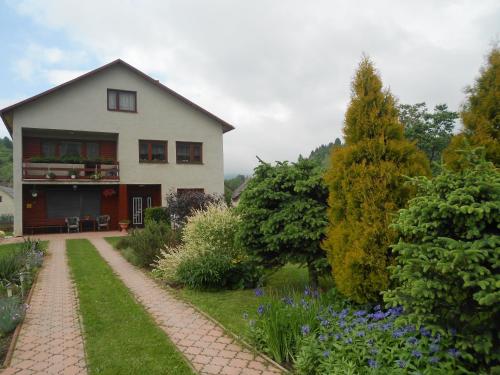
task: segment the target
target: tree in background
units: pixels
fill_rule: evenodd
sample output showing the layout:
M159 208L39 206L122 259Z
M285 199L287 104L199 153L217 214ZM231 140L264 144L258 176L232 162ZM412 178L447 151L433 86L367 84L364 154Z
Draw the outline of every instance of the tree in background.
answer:
M240 241L250 254L256 256L262 265L269 268L281 266L289 262L308 265L310 285L313 289L318 287L318 273L322 272L327 266L325 255L320 246L327 222L326 212L328 191L323 181L321 169L317 164L310 160L299 158L297 163L279 162L275 165L262 162L255 168L253 176L242 194L237 209L242 219L239 236Z
M486 155L486 159L492 162L496 167L500 167L500 48L494 47L488 57L486 66L481 69L480 75L473 86L466 89L466 101L462 109L461 116L464 127L461 133L453 137L449 146L445 151L444 156L445 163L452 169L457 170L461 168L460 161L460 151L472 147L480 146L485 148Z
M499 345L500 315L500 277L499 273L500 259L500 173L491 163L487 163L476 153L464 154L461 163L467 167L457 172L446 170L431 180L424 177L412 179L419 192L417 197L411 200L408 208L400 211L394 226L401 239L394 247L398 261L391 271L395 284L393 289L384 293L384 299L393 306L403 306L408 323L427 326L439 330L457 329L456 341L462 357L470 362L484 366L500 361Z
M458 117L458 112L449 111L446 104L442 104L436 105L433 112L429 112L425 102L412 105L406 104L399 105L399 118L404 127L404 134L407 139L411 141L415 141L417 147L426 154L431 163L441 163L442 153L449 143L451 139L455 121Z
M12 141L8 137L4 137L4 138L0 140L0 184L7 185L12 185L12 177L13 173L12 166Z
M313 160L324 168L328 168L330 161L330 156L332 149L336 149L342 146L342 142L339 138L335 138L335 142L324 145L324 144L318 147L310 153L308 159Z
M363 58L353 81L352 86L351 102L346 114L344 127L345 145L332 153L331 166L328 170L325 177L329 190L329 225L326 239L323 243L339 291L358 302L373 301L379 299L379 292L389 287L389 278L387 268L393 261L390 248L395 239L395 232L388 227L394 215L400 208L404 208L413 191L404 184L404 176L429 175L429 164L424 154L413 144L404 138L402 126L399 122L395 99L388 90L384 91L381 80L369 58Z

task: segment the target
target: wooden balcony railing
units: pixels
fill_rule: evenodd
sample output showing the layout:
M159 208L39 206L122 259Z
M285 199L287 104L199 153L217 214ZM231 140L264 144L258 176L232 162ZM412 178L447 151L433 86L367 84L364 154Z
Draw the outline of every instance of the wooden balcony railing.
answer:
M110 164L97 164L91 167L81 164L53 163L36 163L28 161L24 161L22 171L24 180L45 180L49 181L53 180L58 181L83 181L109 181L107 180L115 181L119 180L119 166L118 162Z

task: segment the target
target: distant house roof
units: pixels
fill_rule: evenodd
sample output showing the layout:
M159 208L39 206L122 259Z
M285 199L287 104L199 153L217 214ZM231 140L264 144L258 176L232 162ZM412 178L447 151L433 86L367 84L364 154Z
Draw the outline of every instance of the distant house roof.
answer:
M2 191L9 195L12 199L13 197L13 188L5 186L0 186L0 191Z
M15 109L43 97L72 84L94 75L115 65L121 65L127 68L161 89L177 98L220 123L223 128L223 133L234 129L234 126L225 121L176 92L131 65L120 59L118 59L93 70L43 92L14 104L0 110L0 115L10 134L12 135L12 129L6 115Z
M249 177L245 179L242 184L235 189L233 193L231 198L233 201L238 200L242 192L243 192L251 178Z

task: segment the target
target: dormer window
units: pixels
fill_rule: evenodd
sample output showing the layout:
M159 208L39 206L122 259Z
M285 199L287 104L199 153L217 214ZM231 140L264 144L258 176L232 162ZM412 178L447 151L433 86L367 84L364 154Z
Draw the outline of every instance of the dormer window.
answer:
M136 97L137 95L135 91L118 90L112 89L108 89L107 102L107 106L108 110L112 111L133 112L137 112L136 102L137 103Z

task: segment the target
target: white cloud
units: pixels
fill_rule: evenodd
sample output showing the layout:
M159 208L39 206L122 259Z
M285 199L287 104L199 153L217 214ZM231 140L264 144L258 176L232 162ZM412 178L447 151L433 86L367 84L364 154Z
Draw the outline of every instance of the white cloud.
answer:
M226 173L249 172L256 163L255 154L267 160L295 159L299 153L307 154L320 144L329 142L340 136L344 113L349 100L351 78L363 51L372 57L381 73L384 82L402 102L411 103L426 101L430 107L441 102L447 102L452 109L457 109L463 97L462 89L474 79L492 40L499 37L500 29L500 3L496 0L483 0L398 2L392 1L274 1L262 0L246 1L218 0L203 2L194 0L174 1L99 1L26 0L10 4L19 11L44 26L59 30L84 48L89 55L104 63L120 57L162 81L175 90L235 125L237 129L225 135ZM54 50L42 54L44 76L53 82L63 79L73 69L71 52ZM39 57L21 57L18 69L20 76L32 77Z

